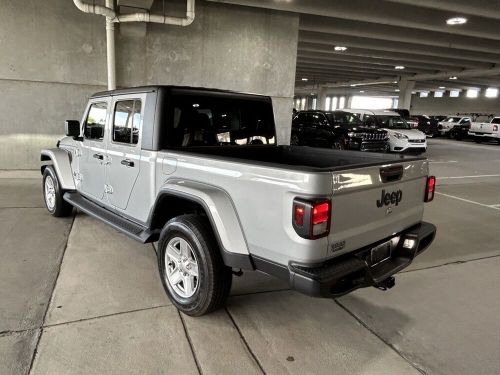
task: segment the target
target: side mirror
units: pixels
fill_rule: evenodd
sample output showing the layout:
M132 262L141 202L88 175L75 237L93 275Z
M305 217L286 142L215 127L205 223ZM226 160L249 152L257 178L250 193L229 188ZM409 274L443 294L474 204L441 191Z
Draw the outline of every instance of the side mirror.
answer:
M66 120L65 123L65 132L66 136L75 138L80 138L80 125L79 121L75 120Z

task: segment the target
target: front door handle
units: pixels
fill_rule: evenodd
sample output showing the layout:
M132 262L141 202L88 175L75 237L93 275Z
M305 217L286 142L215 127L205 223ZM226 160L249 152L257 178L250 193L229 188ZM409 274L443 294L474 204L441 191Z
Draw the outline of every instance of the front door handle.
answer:
M104 158L103 154L95 153L97 154L93 154L93 157L100 160L103 160Z
M128 159L123 159L125 160L121 160L121 164L126 166L129 167L134 167L134 162Z

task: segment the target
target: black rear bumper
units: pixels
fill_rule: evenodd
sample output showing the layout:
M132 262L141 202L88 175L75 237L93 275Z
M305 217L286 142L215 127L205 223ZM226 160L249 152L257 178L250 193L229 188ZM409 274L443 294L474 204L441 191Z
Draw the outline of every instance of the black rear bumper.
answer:
M390 239L389 238L353 252L327 261L321 264L310 265L306 264L290 263L288 268L267 262L261 259L253 258L257 269L281 278L288 278L291 288L308 295L319 297L339 297L359 288L371 286L383 288L392 286L393 280L392 276L410 265L414 258L425 250L433 242L437 228L429 223L423 222L396 235L400 238L389 258L381 262L371 265L371 250L376 246ZM410 249L403 247L405 240L414 240L414 246Z

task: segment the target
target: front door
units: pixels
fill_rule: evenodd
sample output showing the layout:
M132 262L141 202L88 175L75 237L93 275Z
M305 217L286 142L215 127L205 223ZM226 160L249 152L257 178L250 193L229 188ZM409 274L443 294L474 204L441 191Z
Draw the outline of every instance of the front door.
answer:
M127 208L129 200L140 170L141 150L141 132L143 112L145 100L145 94L126 95L115 97L112 104L113 108L110 120L111 125L108 143L107 154L106 174L107 186L106 192L108 203L117 208L123 210Z
M104 166L106 153L106 144L105 139L106 125L108 114L109 99L96 99L91 101L83 124L84 134L81 144L81 154L79 164L81 182L80 189L83 194L91 197L97 200L102 200L104 196L105 174Z

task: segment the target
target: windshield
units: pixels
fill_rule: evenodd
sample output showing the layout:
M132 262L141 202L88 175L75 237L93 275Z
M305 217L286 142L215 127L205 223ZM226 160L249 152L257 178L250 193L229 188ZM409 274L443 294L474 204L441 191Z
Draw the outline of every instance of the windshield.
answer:
M274 117L271 104L266 101L251 98L247 99L226 97L201 93L197 94L191 94L177 93L172 96L172 125L168 128L165 141L167 148L174 147L241 145L252 145L275 144L275 136Z
M374 116L376 117L379 124L381 128L398 129L410 129L410 127L408 123L401 117L399 116L381 115L379 116Z
M362 123L359 118L355 115L351 113L345 112L328 112L330 113L326 113L326 115L329 121L335 125L338 125L346 127L352 127L361 125Z
M462 117L450 117L446 119L445 122L459 122L461 118Z

